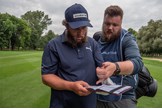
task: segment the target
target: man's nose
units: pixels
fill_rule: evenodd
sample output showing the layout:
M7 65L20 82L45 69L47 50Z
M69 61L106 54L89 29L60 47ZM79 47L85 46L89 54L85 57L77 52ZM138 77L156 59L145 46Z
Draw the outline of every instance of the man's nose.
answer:
M84 34L84 29L80 28L80 30L79 28L77 32L79 32L77 33L81 35Z
M113 27L113 25L109 25L108 29L112 29Z

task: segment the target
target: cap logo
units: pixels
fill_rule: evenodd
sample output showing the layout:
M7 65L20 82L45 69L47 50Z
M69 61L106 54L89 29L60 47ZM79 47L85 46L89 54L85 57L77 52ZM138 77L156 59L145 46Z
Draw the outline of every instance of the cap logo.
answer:
M87 18L87 14L85 13L76 13L78 14L73 14L73 18Z

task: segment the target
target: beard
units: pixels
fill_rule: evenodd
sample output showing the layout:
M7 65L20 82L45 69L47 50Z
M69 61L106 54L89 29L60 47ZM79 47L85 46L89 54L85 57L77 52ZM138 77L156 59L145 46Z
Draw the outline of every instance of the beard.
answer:
M84 35L83 37L82 35L82 39L79 41L78 42L76 37L78 36L72 36L71 32L67 31L67 33L68 43L73 47L77 47L83 45L87 40L87 31Z
M106 30L104 30L103 26L102 29L102 35L103 33L102 37L103 35L102 40L105 40L103 41L108 42L116 40L120 35L121 30L117 31L116 33Z

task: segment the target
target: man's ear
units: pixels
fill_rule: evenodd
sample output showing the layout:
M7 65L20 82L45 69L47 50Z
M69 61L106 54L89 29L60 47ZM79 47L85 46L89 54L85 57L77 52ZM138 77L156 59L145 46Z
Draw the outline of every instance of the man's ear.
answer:
M62 21L62 25L63 25L67 28L68 28L68 24L66 20L65 19Z

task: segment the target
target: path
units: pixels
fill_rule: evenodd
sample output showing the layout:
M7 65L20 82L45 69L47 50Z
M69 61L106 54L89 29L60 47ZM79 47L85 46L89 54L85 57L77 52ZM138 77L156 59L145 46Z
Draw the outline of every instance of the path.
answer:
M162 59L160 58L143 58L145 59L152 60L156 60L162 62Z

